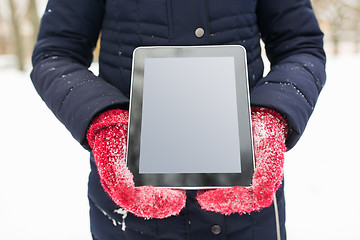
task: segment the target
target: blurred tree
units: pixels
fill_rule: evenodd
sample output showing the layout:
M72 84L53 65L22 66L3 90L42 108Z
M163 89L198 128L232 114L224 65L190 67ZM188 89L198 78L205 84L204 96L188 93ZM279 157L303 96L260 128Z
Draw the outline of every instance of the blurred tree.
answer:
M355 51L358 52L360 51L360 0L344 0L344 4L347 8L349 12L348 17L348 21L351 26L352 32L352 38L355 45Z
M344 19L344 12L342 8L342 1L336 0L312 0L313 5L318 19L325 27L329 28L329 31L334 49L334 53L337 54L339 50L339 44L341 32L342 23Z
M339 51L339 42L344 41L354 42L357 49L360 41L360 0L312 0L312 3L317 16L322 26L329 35L334 48L334 52L336 55Z
M23 0L7 0L7 3L1 2L2 4L9 11L0 11L0 54L15 54L17 59L19 70L24 70L26 61L28 60L36 41L40 23L40 19L37 10L37 0L26 0L25 5ZM7 16L1 16L1 14L5 15ZM3 14L8 13L10 14Z

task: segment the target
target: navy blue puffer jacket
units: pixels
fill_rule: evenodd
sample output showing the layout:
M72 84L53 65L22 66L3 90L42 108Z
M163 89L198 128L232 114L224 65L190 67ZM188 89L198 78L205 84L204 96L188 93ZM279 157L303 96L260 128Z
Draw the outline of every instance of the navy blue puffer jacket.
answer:
M290 133L286 142L289 149L295 145L303 132L325 81L325 55L323 49L323 35L319 28L309 0L142 0L50 0L43 17L38 39L33 55L33 69L31 77L35 87L39 94L56 116L85 148L89 149L85 136L89 124L98 113L111 108L128 108L132 52L136 46L169 45L206 45L239 44L244 46L247 50L251 104L274 108L285 117L290 127ZM235 231L226 239L241 239L242 233L250 234L243 239L275 239L261 233L273 228L273 217L270 210L265 210L252 216L240 216L234 215L227 217L210 213L201 215L197 205L189 200L188 209L184 210L182 218L169 219L161 224L188 226L189 222L206 228L206 224L215 222L223 228ZM94 217L96 205L100 213L113 213L114 209L99 183L96 170L93 165L89 186L89 195ZM143 221L127 216L142 225L137 232L159 239L173 239L166 234L166 229L157 225L160 221ZM101 31L100 73L98 77L87 70L92 61L92 52L95 46ZM265 44L267 56L271 62L271 72L263 78L263 63L261 59L260 38ZM203 239L195 236L196 228L186 227L183 239ZM283 195L280 189L279 198L281 220L284 222ZM222 232L211 239L225 239L225 233ZM95 233L102 223L94 223L92 228ZM198 28L204 29L204 34L194 34ZM191 216L191 211L199 213ZM124 239L111 237L107 239ZM131 229L131 222L127 229Z

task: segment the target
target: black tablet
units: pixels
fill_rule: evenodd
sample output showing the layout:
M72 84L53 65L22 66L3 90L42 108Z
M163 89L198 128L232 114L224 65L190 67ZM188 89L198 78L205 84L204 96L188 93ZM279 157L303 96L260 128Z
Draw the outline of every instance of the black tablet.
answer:
M191 189L213 188L237 186L250 186L254 167L254 159L251 129L250 108L247 74L246 51L242 46L172 46L140 47L134 50L131 88L130 113L127 153L127 165L134 176L135 186L149 185L160 187Z

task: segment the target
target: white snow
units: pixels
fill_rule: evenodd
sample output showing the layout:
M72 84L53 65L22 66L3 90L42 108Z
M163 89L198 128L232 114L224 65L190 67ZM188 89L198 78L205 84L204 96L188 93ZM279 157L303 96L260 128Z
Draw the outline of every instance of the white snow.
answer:
M28 76L28 72L24 73L18 72L0 57L0 78L1 88L0 93L1 111L0 124L1 128L0 149L0 235L2 239L11 240L34 239L51 239L55 240L70 239L91 239L89 228L87 193L87 179L89 170L88 155L51 113L36 93ZM287 231L289 240L299 240L338 239L347 240L360 239L359 225L360 205L359 175L360 163L359 150L360 146L359 109L358 111L360 83L358 74L360 65L360 55L342 55L337 57L329 56L327 67L328 80L305 132L297 146L286 154L285 169L287 208Z
M120 215L122 215L122 224L121 222L122 227L122 231L125 231L126 229L126 222L125 222L127 215L128 211L127 211L124 209L120 207L119 209L113 211L116 213Z

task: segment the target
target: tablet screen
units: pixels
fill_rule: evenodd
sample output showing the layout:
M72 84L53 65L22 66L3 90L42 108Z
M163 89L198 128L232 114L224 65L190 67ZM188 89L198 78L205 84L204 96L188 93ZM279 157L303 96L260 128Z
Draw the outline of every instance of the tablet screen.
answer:
M239 135L238 127L234 61L234 57L189 57L185 58L145 58L143 101L142 116L139 173L236 173L241 172Z

